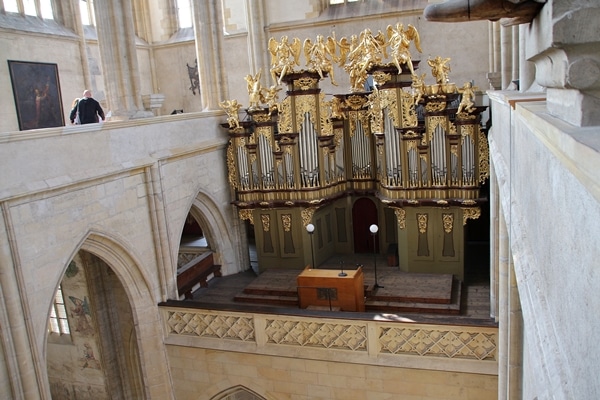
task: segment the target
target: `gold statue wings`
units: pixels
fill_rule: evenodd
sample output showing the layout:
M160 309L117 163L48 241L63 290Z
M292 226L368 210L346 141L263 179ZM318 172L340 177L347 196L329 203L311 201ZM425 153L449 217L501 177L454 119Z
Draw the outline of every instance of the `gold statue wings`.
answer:
M413 25L409 24L405 32L407 36L410 40L414 41L415 47L421 54L422 52L420 41L420 37L417 30Z
M271 54L271 65L273 66L277 64L277 52L278 44L277 40L272 37L269 39L268 46L269 51Z
M295 37L290 45L295 64L299 66L300 64L300 57L302 45L300 39L296 38Z
M312 59L311 54L312 51L314 46L310 38L306 38L304 41L303 48L306 64L308 66L311 62Z

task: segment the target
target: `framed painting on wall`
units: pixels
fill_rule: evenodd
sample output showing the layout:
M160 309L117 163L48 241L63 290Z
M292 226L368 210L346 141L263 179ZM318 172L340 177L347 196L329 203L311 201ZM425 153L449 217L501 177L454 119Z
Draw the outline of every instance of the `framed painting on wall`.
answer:
M24 130L44 128L64 126L64 119L57 64L19 61L8 60L10 74L18 121L20 130Z

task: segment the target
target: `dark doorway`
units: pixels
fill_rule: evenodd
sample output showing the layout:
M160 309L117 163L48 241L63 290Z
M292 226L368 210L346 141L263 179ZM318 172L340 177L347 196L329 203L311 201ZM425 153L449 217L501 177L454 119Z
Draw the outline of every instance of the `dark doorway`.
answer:
M370 225L378 223L377 209L375 204L370 198L360 198L354 203L352 211L354 245L354 253L373 253L374 249L372 236L369 230Z

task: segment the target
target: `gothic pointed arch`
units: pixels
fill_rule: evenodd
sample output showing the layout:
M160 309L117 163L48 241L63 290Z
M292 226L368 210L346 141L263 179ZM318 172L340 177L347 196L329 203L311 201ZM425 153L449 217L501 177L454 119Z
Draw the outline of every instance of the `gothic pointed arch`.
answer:
M160 300L160 294L157 288L150 284L151 280L142 268L143 264L128 247L126 240L98 230L90 230L78 244L64 268L56 287L72 272L74 259L82 260L82 264L91 265L90 273L85 282L88 287L88 295L98 300L96 311L103 307L108 316L95 326L83 328L94 330L86 333L88 338L98 334L100 338L96 345L91 339L80 342L81 362L99 360L98 353L87 353L88 349L97 350L102 346L101 342L107 339L101 336L111 332L110 314L114 317L118 312L130 330L114 331L113 342L107 341L105 348L109 348L120 339L130 347L122 354L111 354L109 366L120 356L134 378L134 383L128 381L121 393L146 397L151 393L161 393L166 398L170 398L172 385L168 368L168 359L162 342L161 321L157 305ZM48 335L46 335L44 354L48 354ZM81 330L81 326L74 326L74 330ZM116 309L127 308L125 313ZM129 307L124 307L123 301L127 302ZM121 300L112 297L116 294ZM128 336L118 337L123 333ZM142 326L139 321L145 321ZM163 377L157 381L157 376ZM80 300L87 300L81 296Z
M249 263L244 261L243 254L237 243L240 239L240 235L237 234L238 226L234 226L223 216L222 211L210 196L200 190L192 202L189 209L189 213L199 224L210 248L214 254L214 263L221 265L222 271L224 275L238 272ZM182 232L185 221L182 221L180 232Z
M211 400L267 400L267 398L262 396L251 390L242 385L236 385L221 392L211 397Z

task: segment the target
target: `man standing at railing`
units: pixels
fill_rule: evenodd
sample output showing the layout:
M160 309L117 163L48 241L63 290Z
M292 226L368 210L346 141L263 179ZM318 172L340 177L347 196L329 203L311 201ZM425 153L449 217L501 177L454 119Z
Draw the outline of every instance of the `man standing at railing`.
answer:
M90 90L85 90L83 93L83 97L79 100L70 112L70 120L72 124L78 124L98 123L100 119L104 121L105 119L105 115L103 110L98 101L93 98ZM76 117L79 117L79 122L76 123Z

